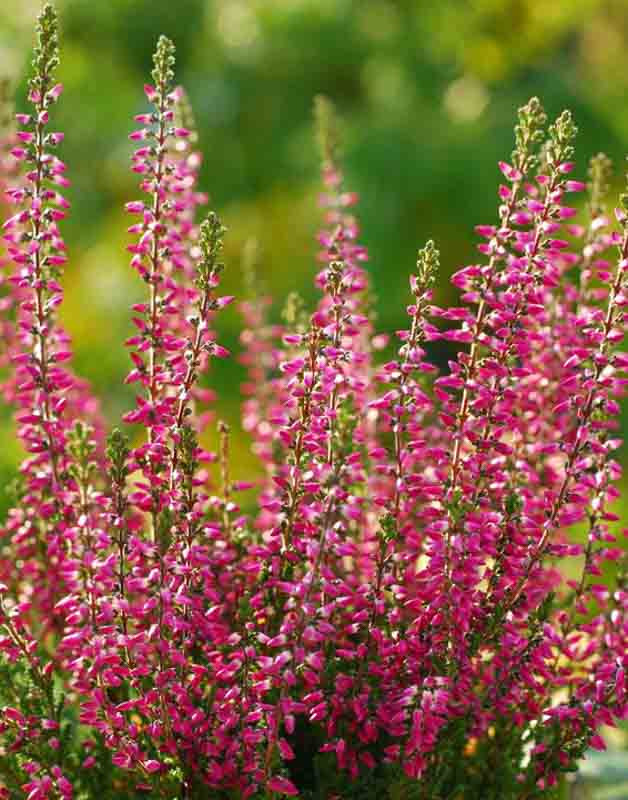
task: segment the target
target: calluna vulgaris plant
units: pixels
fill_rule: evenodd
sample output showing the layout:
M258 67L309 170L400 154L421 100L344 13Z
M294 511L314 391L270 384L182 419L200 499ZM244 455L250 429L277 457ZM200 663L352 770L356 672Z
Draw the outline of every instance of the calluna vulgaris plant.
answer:
M603 748L600 727L626 717L627 559L611 530L620 469L615 460L618 400L625 387L628 355L621 351L628 300L628 195L622 196L613 222L605 205L611 165L602 154L591 161L587 223L575 225L568 195L587 188L570 177L576 128L568 111L549 124L536 98L519 110L511 162L503 163L497 224L478 226L480 260L453 275L464 305L443 310L431 302L439 255L432 241L420 250L410 285L408 319L391 360L381 364L387 337L374 333L364 249L352 209L358 198L344 187L332 107L317 101L324 185L318 307L309 314L293 299L280 326L268 322L268 299L258 292L244 306L243 361L249 372L242 418L266 476L253 484L231 478L228 427L220 423L218 454L202 450L198 437L210 417L212 397L198 382L211 360L229 355L213 334L220 310L234 298L219 295L224 227L213 211L197 226L197 210L207 200L195 187L200 161L186 96L174 83L174 46L163 36L157 44L146 112L138 115L133 165L142 193L129 204L132 264L146 288L145 301L133 307L135 332L128 342L137 401L123 420L132 425L132 442L117 428L108 436L91 388L68 368L71 346L58 318L65 251L60 225L67 211L65 166L55 153L63 135L49 129L62 88L55 80L58 52L56 11L46 5L39 19L28 112L17 114L17 130L4 113L0 162L6 198L16 209L3 225L2 331L5 399L14 407L19 440L25 453L0 539L0 798L281 798L531 798L551 796L588 747ZM438 339L458 344L457 357L441 375L425 352ZM242 513L236 494L255 485L258 498Z

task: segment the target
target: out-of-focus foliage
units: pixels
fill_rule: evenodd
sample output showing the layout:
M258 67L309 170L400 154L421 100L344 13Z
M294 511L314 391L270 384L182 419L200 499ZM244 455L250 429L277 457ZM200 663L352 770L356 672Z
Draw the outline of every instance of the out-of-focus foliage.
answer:
M345 152L351 186L362 194L360 212L378 299L379 327L393 331L403 317L407 294L407 273L413 264L417 245L432 236L440 244L443 266L436 299L443 302L449 294L447 275L462 263L475 260L473 224L496 219L497 159L510 154L514 110L533 94L541 96L551 115L571 107L578 123L578 172L583 176L587 158L600 148L613 157L621 176L628 144L628 69L628 4L619 0L283 0L57 0L63 27L61 77L67 88L56 119L67 137L62 150L78 201L65 228L71 254L64 319L74 337L78 369L96 385L111 416L129 407L130 397L120 386L128 364L121 343L129 331L128 307L143 291L128 265L123 203L139 194L129 168L131 117L145 107L141 86L157 36L163 31L177 42L179 79L187 88L196 111L205 160L202 181L229 226L226 255L228 292L242 293L238 264L244 240L253 235L261 241L263 280L279 302L294 288L311 297L315 247L317 169L311 122L312 96L321 91L333 97L345 117ZM31 0L4 0L0 7L0 72L18 80L18 106L38 3ZM219 391L220 415L237 420L239 368L233 360L208 377ZM236 347L239 319L233 311L220 319L230 328L220 336ZM0 471L6 476L16 454L2 448ZM248 458L244 439L236 448L241 467Z

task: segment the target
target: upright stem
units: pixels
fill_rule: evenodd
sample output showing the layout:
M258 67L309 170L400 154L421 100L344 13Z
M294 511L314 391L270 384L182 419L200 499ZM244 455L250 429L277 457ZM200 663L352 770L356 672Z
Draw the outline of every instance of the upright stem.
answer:
M166 152L166 133L167 87L165 76L159 86L158 126L156 140L156 163L152 204L152 211L154 222L154 226L150 259L149 292L150 338L149 361L149 383L148 388L151 405L155 406L158 396L158 390L156 374L157 370L157 329L159 318L159 293L156 284L162 280L163 267L160 256L160 244L162 235L162 196L165 190L162 186L164 163ZM148 429L149 441L153 442L153 429L151 425Z

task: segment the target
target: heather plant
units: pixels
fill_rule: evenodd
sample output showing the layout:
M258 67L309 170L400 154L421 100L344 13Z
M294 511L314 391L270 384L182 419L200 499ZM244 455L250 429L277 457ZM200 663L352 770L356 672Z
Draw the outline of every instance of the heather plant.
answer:
M132 168L139 178L138 198L128 202L131 266L145 286L145 301L134 304L128 382L137 390L134 405L110 434L89 386L71 371L71 343L58 318L66 253L61 227L67 210L65 165L55 153L64 136L50 129L62 88L55 80L59 37L55 10L48 4L40 13L27 112L16 114L17 128L4 112L0 161L6 200L16 208L4 223L2 297L3 395L15 411L16 431L24 453L0 539L0 797L55 798L383 798L538 798L555 796L589 747L603 748L602 729L626 717L626 557L613 504L618 495L618 400L625 391L628 357L622 352L628 299L628 193L609 214L610 163L603 154L592 158L588 184L571 179L576 127L568 111L549 124L536 97L518 111L513 156L503 163L496 224L479 226L479 259L453 275L462 305L440 309L433 301L440 256L433 241L421 248L409 283L408 325L391 339L378 332L355 209L358 197L344 185L338 126L330 102L316 100L323 187L317 275L320 300L312 311L291 297L279 325L254 277L244 304L241 360L248 371L241 419L263 468L261 480L236 480L230 460L230 427L219 421L216 453L205 449L213 399L200 380L214 359L230 356L219 342L220 312L234 298L220 294L224 225L213 211L196 220L207 199L197 186L200 157L190 104L175 80L175 46L164 36L157 43L146 111L138 115ZM436 341L452 342L457 354L441 372L429 358ZM582 215L567 199L586 188L589 197Z

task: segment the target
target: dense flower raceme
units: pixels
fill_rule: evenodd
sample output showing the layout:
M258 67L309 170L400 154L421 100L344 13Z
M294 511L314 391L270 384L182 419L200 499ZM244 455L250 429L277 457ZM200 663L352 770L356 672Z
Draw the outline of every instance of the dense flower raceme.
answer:
M65 216L68 204L61 192L68 184L63 163L53 152L64 136L48 130L50 112L62 92L53 77L57 61L56 25L50 11L40 19L39 44L35 54L35 74L29 84L30 114L18 114L19 129L13 134L12 158L25 166L21 181L6 190L7 201L19 209L4 222L4 241L9 259L17 268L8 280L12 288L6 296L7 312L12 304L14 313L5 323L5 355L16 367L3 388L5 396L16 407L17 434L28 456L22 465L17 491L20 503L8 513L4 534L13 538L14 558L22 562L9 578L17 592L25 615L34 610L43 636L49 627L62 625L52 606L63 593L69 571L75 570L66 545L87 535L81 520L87 503L93 502L69 476L77 468L72 453L89 425L96 437L102 433L97 404L86 386L65 367L71 356L67 334L55 319L55 310L63 300L59 281L66 255L58 224ZM74 429L75 419L85 420Z
M549 793L590 747L603 747L600 729L626 716L626 558L613 502L618 496L618 400L625 390L628 359L622 351L628 290L628 199L623 195L613 217L606 207L611 165L603 155L592 159L588 186L571 178L575 124L567 111L550 124L536 98L519 110L513 157L501 166L498 223L479 226L479 259L453 275L462 306L442 309L432 299L439 255L433 241L422 247L410 282L407 326L390 341L376 330L352 192L346 191L333 108L317 99L324 191L317 307L309 315L293 297L280 325L271 321L269 299L256 290L243 305L244 427L263 466L261 481L237 481L231 476L229 427L219 422L217 453L202 448L213 396L199 382L212 359L229 356L214 333L229 297L219 294L224 226L212 211L197 225L199 153L186 95L174 82L174 46L163 36L157 44L146 112L138 115L133 164L143 197L129 203L131 265L146 286L146 300L134 307L128 381L138 396L123 421L133 426L133 441L116 428L103 447L102 422L88 387L71 373L68 337L57 321L65 250L59 227L67 210L65 166L53 152L63 136L47 129L62 88L53 81L58 59L56 12L47 5L40 18L28 112L3 132L2 179L12 210L4 226L2 357L9 369L3 392L16 411L19 438L27 453L2 532L0 559L0 796L37 798L108 797L281 797L322 791L339 796L378 778L408 797L541 797ZM458 356L441 372L428 356L442 339L458 346ZM586 222L568 200L588 188ZM241 510L237 492L255 487L258 501Z

